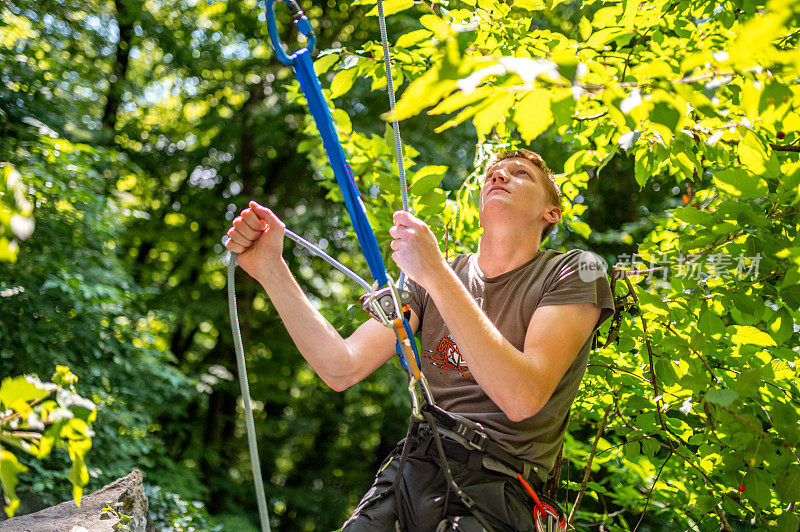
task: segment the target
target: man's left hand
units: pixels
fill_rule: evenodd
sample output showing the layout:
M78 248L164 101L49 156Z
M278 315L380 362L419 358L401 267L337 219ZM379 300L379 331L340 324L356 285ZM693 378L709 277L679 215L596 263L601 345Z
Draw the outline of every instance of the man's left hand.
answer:
M427 290L434 286L439 272L446 271L447 263L440 250L435 236L425 222L406 211L396 211L393 216L394 225L390 228L389 233L393 240L391 244L392 258L395 262L404 272L421 286Z

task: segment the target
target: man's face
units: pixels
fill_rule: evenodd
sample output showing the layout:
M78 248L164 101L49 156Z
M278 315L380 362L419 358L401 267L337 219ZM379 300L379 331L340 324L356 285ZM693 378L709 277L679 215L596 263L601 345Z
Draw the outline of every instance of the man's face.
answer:
M513 220L522 227L535 224L550 206L543 182L546 178L543 171L528 160L523 158L508 158L500 161L488 168L481 188L479 211L482 225L496 216L500 216L506 221Z

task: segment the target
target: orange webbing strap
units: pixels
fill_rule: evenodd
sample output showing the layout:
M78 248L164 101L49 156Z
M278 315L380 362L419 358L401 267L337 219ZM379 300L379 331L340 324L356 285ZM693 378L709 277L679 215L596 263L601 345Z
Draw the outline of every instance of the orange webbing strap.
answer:
M403 355L408 366L408 371L418 382L421 378L421 373L414 354L411 343L413 340L408 337L403 322L403 316L393 319L393 322L395 331L398 340L398 344L402 347Z

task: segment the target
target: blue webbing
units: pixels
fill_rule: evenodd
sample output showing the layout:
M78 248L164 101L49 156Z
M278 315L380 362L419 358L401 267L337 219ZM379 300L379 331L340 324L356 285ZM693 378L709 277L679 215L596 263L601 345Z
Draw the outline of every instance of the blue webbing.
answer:
M311 55L314 49L315 39L312 27L294 0L283 0L292 12L299 31L308 38L308 45L288 56L282 49L274 12L274 0L266 0L266 13L269 33L276 56L281 62L293 67L323 142L326 153L337 183L343 194L346 208L349 214L358 240L374 279L382 286L388 282L385 268L375 235L367 218L365 208L340 142L318 78L315 72Z
M376 238L367 218L365 208L354 180L352 170L347 162L326 102L308 49L302 49L293 55L293 66L303 92L307 100L309 109L320 133L326 153L337 182L343 194L346 208L351 218L357 237L374 279L382 286L388 282L385 268Z
M327 157L335 176L336 181L343 195L346 208L350 216L356 235L373 277L380 287L388 284L388 278L376 237L367 217L365 208L342 146L340 142L311 57L316 41L310 22L300 9L295 0L283 0L292 13L294 21L299 31L309 39L306 46L288 56L282 47L274 11L274 0L265 0L268 29L274 52L279 61L293 67L324 145ZM403 318L403 326L411 340L411 347L417 363L417 367L421 367L418 351L407 319ZM398 345L398 354L404 369L409 370Z

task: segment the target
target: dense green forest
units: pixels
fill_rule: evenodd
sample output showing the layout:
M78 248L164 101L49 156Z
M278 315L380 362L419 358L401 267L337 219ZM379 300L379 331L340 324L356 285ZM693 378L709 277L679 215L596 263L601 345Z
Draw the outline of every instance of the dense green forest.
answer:
M800 491L800 388L797 383L800 319L800 50L800 3L795 0L595 0L586 2L553 0L389 0L386 4L399 101L396 113L387 116L386 81L373 2L301 1L319 39L315 65L386 259L391 213L401 205L388 118L401 119L412 209L432 227L448 256L475 248L479 234L475 201L481 167L491 153L516 145L540 152L557 174L567 200L562 221L544 247L591 249L608 261L618 313L603 326L571 418L557 496L579 530L798 530ZM0 432L0 479L8 513L24 514L97 488L137 468L143 470L154 514L162 528L247 530L258 522L228 318L223 237L234 216L253 198L270 207L293 229L363 275L366 267L292 71L274 59L261 4L254 0L42 1L0 2ZM409 412L404 373L394 361L342 394L328 389L299 355L260 286L238 271L237 286L261 459L272 524L277 530L332 530L339 527L372 481L379 462L405 433ZM358 304L359 288L320 260L288 244L283 255L309 297L344 335L366 319ZM302 45L283 5L278 7L281 32L290 46ZM35 374L59 404L12 377ZM59 427L47 453L33 434L46 428ZM59 407L79 422L54 421Z

